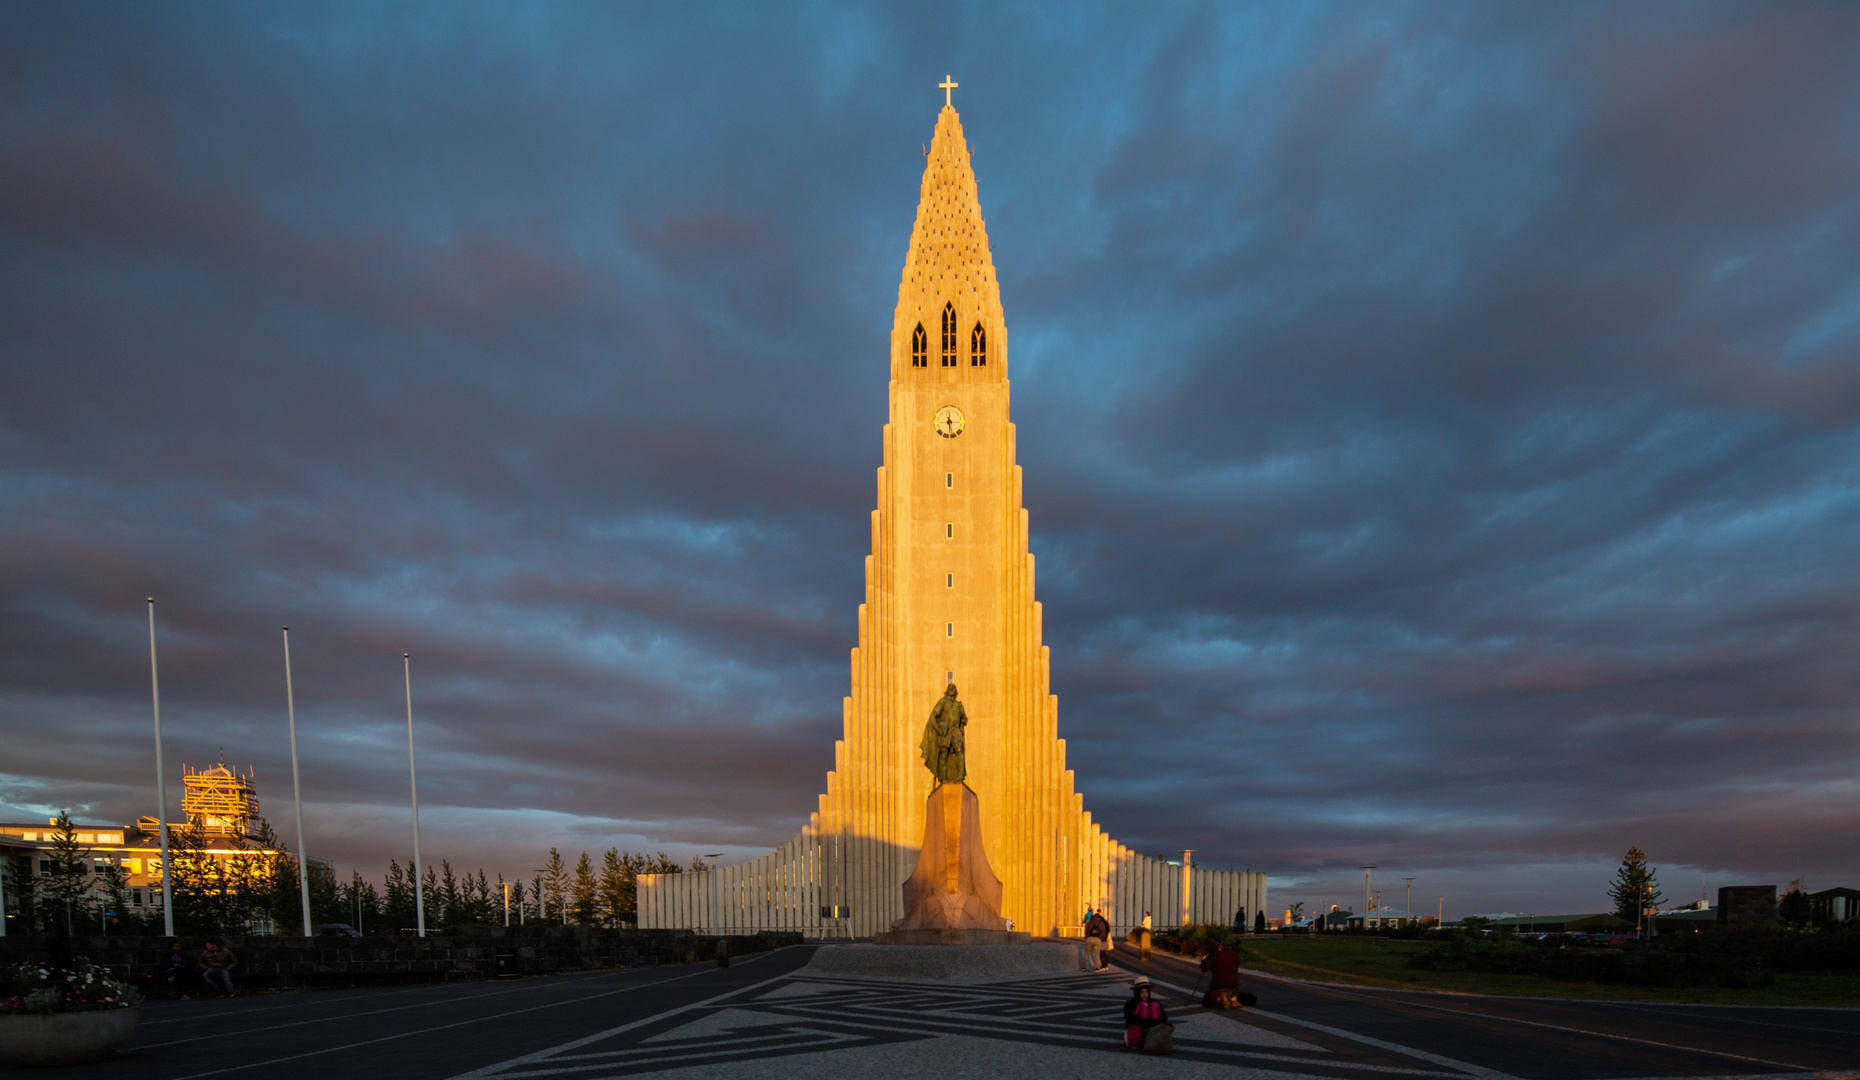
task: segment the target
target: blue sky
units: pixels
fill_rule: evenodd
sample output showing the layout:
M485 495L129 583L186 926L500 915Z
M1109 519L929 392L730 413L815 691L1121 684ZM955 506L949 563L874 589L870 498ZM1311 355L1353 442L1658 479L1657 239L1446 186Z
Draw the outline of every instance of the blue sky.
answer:
M406 849L400 652L413 652L427 854L523 876L546 847L754 853L787 839L815 802L838 730L884 415L888 325L943 75L954 74L1007 308L1016 417L1062 730L1089 807L1126 843L1272 872L1278 901L1360 897L1362 862L1457 911L1595 910L1622 850L1645 847L1676 900L1728 883L1856 884L1860 664L1860 12L1848 5L567 5L0 6L0 814L126 820L151 811L144 595L159 597L169 761L253 765L274 822L290 805L278 625L291 624L311 852L373 873Z

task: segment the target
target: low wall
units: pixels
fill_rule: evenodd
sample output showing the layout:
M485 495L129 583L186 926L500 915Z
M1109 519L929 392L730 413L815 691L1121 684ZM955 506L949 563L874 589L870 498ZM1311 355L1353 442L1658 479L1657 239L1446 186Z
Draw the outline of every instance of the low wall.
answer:
M716 960L720 940L727 943L727 955L737 956L801 943L799 932L768 932L722 938L680 930L603 930L568 927L512 928L470 936L338 937L225 936L218 940L238 958L233 974L241 989L323 986L352 986L483 979L494 977L500 950L514 952L517 974L528 976ZM172 940L179 940L190 959L198 958L203 938L120 937L72 937L72 955L110 969L114 975L145 983L158 981L157 969ZM46 937L0 937L0 968L47 959Z

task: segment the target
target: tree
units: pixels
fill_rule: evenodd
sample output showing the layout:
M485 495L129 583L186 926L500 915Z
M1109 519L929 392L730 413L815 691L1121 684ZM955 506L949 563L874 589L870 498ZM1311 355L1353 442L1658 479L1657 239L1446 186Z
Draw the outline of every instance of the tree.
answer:
M561 925L568 925L567 893L569 884L568 872L562 857L557 849L552 846L543 874L544 880L549 896L560 916Z
M1637 846L1631 846L1626 853L1608 894L1615 905L1616 915L1626 921L1639 925L1644 921L1646 909L1657 907L1662 897L1655 875L1655 869L1647 865L1647 855Z
M55 823L59 827L49 850L48 868L39 891L45 907L52 936L67 938L76 931L82 916L86 914L92 888L89 871L89 850L78 843L68 810L61 813Z
M583 851L576 866L573 888L573 911L576 924L582 926L591 926L595 924L598 914L598 887L589 856Z
M509 901L511 908L516 914L517 923L521 925L524 921L526 894L524 883L519 878L510 882ZM500 873L500 882L502 877Z
M383 917L390 932L396 932L416 925L416 896L410 866L405 873L397 861L392 859L384 883Z
M539 871L534 874L530 887L530 895L535 906L539 921L546 922L548 917L548 898L543 873Z
M1782 921L1798 927L1807 925L1812 918L1811 904L1799 878L1790 883L1789 887L1778 906L1778 915Z
M459 924L464 922L460 893L457 881L447 859L442 859L442 871L438 881L438 888L427 895L434 900L435 910L440 913L439 925L444 926Z
M637 875L645 870L647 861L645 857L610 848L604 855L600 883L602 909L608 924L616 927L637 922Z

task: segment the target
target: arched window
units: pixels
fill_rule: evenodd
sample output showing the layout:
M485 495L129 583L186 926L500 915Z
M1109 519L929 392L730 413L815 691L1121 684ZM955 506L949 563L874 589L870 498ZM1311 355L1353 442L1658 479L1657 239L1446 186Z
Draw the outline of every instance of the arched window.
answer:
M920 322L913 331L911 349L911 363L913 367L927 367L927 335Z
M982 325L978 322L972 329L971 340L971 366L985 366L987 362L987 354L986 333Z
M944 367L957 366L957 323L953 305L947 302L942 315L942 331L941 362Z

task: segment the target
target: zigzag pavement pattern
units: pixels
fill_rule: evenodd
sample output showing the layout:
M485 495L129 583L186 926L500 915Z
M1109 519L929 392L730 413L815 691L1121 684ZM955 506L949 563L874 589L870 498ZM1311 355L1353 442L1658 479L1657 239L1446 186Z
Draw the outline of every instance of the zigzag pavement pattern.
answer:
M968 985L822 975L804 970L462 1075L454 1080L583 1080L651 1074L736 1078L1035 1076L1121 1077L1140 1064L1146 1073L1171 1077L1445 1077L1457 1080L1513 1080L1491 1070L1251 1010L1234 1013L1190 1007L1171 1010L1177 1026L1176 1054L1169 1058L1139 1058L1120 1044L1121 1002L1130 994L1127 978L1119 974L1047 976Z

